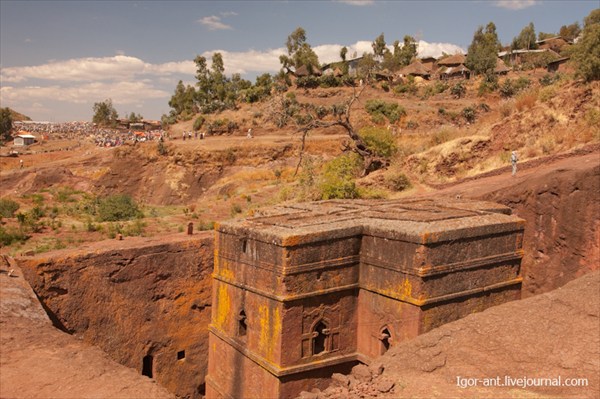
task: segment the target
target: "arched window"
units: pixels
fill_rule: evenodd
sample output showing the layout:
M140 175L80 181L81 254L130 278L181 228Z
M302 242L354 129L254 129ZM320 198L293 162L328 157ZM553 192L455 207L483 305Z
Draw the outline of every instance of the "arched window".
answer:
M313 351L313 355L316 355L326 351L328 351L329 337L329 331L325 322L321 320L314 327L312 335L313 339L312 346Z
M150 378L153 378L153 356L151 355L147 355L143 357L142 371L142 375L146 376Z
M242 337L246 336L247 332L247 328L246 315L244 310L241 310L238 316L238 336Z
M388 349L389 351L391 341L392 339L391 337L391 333L387 327L385 327L381 330L380 337L381 345L380 354L382 355L387 352Z

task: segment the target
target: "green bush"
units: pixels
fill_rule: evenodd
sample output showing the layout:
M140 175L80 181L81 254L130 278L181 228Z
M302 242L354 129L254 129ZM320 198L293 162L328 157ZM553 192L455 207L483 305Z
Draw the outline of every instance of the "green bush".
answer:
M414 80L414 76L409 76L406 82L405 83L401 83L395 86L393 91L397 94L416 94L418 90L418 88Z
M7 198L3 198L1 199L0 200L0 216L4 218L10 218L14 217L15 212L19 209L20 205L15 201Z
M200 115L195 120L193 124L193 130L195 131L199 131L202 127L205 122L205 120L204 116Z
M319 85L324 88L337 87L341 86L342 85L342 81L340 78L336 77L332 74L329 74L321 76Z
M381 115L388 119L390 123L395 123L400 120L401 117L406 115L406 110L401 106L397 103L389 103L382 100L375 99L371 100L368 100L366 104L366 110L371 116L374 121L381 121Z
M18 229L11 227L5 228L0 225L0 243L3 246L8 246L15 242L22 242L26 241L29 237L24 233L22 229Z
M396 173L388 175L385 179L388 187L393 190L398 191L403 191L412 187L412 185L409 179L405 174L400 172L401 173Z
M298 78L296 82L296 86L299 88L316 88L318 87L320 83L320 79L318 77L314 76L305 76L307 77L302 77Z
M476 117L476 110L472 107L466 107L461 111L462 115L468 123L472 123L475 121Z
M118 194L102 198L98 201L97 212L99 221L110 221L131 220L131 219L143 217L142 213L135 201L128 195L122 194Z
M365 127L359 131L359 134L367 146L367 148L380 157L389 158L393 156L397 152L397 148L394 137L389 130L376 127Z
M450 93L456 98L458 99L462 97L466 94L466 88L463 83L464 82L458 82L450 89Z
M543 86L547 86L551 85L560 80L561 76L557 73L553 74L547 74L542 77L539 79L539 83Z
M355 179L358 175L362 164L362 159L357 153L351 153L340 156L325 164L323 174L319 185L320 195L321 199L351 199L359 197L359 193L355 183Z

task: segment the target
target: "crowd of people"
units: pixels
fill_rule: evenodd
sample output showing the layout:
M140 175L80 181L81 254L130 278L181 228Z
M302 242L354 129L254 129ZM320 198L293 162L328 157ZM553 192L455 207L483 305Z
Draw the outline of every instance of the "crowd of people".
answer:
M42 140L55 139L80 139L85 138L93 140L96 145L102 147L112 147L121 145L127 142L146 141L165 139L168 137L166 132L162 129L147 131L137 131L112 128L100 127L93 123L89 122L63 122L59 123L51 122L25 121L15 121L13 124L16 131L20 133L27 133L42 136Z

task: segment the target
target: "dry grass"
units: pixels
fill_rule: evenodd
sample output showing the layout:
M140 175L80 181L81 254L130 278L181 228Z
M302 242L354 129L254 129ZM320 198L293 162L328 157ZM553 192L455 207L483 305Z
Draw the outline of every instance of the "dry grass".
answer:
M537 101L538 95L536 91L528 91L521 94L516 98L515 103L515 107L517 111L521 112L525 110L533 108Z

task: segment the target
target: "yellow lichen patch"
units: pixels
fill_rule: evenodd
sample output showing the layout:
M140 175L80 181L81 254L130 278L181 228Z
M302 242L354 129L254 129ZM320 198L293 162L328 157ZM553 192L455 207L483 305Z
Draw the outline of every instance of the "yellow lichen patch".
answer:
M227 318L231 311L231 303L229 295L227 291L227 287L223 284L218 285L217 293L216 310L215 314L214 325L221 330L225 330L227 323Z
M270 362L274 362L274 352L276 339L281 332L281 317L279 308L275 308L271 315L270 307L264 305L259 307L259 323L260 327L259 340L259 348L265 359Z
M223 278L229 280L234 280L234 276L235 278L233 271L230 269L225 268L221 268L219 271L219 275Z
M405 278L401 284L400 283L400 287L399 291L403 296L407 297L411 297L412 291L412 286L408 278Z

